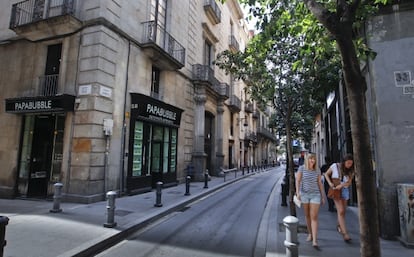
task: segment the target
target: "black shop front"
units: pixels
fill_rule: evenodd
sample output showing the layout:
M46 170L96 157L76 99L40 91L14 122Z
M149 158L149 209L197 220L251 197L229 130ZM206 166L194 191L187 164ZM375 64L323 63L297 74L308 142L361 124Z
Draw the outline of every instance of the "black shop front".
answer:
M177 185L177 159L178 137L178 130L183 110L174 106L144 95L135 93L131 93L130 131L129 150L127 181L126 185L128 193L136 193L148 191L155 187L157 182L162 182L164 187Z
M57 96L48 96L34 97L14 98L6 99L5 109L7 113L19 114L22 118L22 130L20 142L20 153L18 167L18 171L16 189L16 195L20 197L24 197L43 198L52 196L54 191L53 184L62 181L61 168L63 157L63 150L66 114L68 112L73 112L74 106L75 96L71 95L61 95Z

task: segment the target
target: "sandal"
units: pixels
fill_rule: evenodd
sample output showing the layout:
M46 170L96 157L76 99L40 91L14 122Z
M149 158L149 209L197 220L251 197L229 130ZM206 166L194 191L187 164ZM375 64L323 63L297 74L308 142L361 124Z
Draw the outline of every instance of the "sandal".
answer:
M312 241L312 236L310 235L309 234L306 240L308 242Z
M338 223L337 228L338 233L342 234L342 231L340 226Z
M343 237L344 237L344 241L347 243L351 243L351 239L352 240L349 236L348 234L344 234Z
M320 250L320 248L318 244L317 243L313 243L312 245L314 249L318 250L319 252Z

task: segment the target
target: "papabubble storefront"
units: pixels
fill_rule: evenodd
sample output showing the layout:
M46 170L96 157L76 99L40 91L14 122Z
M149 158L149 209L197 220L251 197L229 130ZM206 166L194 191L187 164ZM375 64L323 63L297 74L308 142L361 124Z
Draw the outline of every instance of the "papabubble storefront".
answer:
M136 193L148 191L155 187L157 182L162 182L164 186L172 186L177 184L177 165L178 129L180 125L181 117L183 110L174 106L145 95L135 93L131 93L131 113L128 169L126 185L128 193Z

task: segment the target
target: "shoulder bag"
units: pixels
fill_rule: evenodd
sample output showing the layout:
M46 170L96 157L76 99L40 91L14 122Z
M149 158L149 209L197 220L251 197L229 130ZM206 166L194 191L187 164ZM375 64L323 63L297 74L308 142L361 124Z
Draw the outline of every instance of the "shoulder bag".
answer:
M327 197L335 200L336 199L341 199L341 189L335 189L333 188L337 186L340 185L341 181L341 172L337 164L336 164L339 176L339 178L332 178L332 173L330 178L334 186L334 187L330 187L328 191Z

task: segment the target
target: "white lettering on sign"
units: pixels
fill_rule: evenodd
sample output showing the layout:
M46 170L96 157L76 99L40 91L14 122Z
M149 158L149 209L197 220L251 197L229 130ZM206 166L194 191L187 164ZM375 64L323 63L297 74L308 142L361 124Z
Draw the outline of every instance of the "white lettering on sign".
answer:
M15 103L15 110L37 110L48 109L52 109L52 101L50 100L44 100L42 101L32 101Z
M171 120L176 120L176 113L172 111L164 109L164 108L156 106L151 104L147 104L147 113L158 116L158 117L165 118Z

